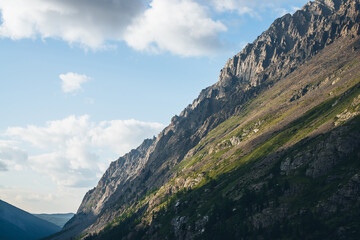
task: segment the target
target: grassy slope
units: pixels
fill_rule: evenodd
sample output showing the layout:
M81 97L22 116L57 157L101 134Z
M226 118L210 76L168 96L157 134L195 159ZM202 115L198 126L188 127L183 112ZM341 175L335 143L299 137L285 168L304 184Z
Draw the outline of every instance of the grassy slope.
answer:
M359 104L356 99L360 94L359 84L360 80L360 58L357 52L349 54L353 40L344 39L341 43L342 49L335 44L327 49L290 75L274 84L272 88L263 92L241 109L238 115L232 117L213 130L193 149L194 155L184 160L173 170L177 176L159 189L154 189L136 202L130 203L122 215L107 225L98 236L88 236L88 239L109 239L130 234L134 238L154 236L161 239L179 237L174 230L174 219L180 220L176 217L185 216L186 225L196 233L195 237L206 239L217 239L221 237L239 238L243 236L249 238L262 234L266 238L274 237L288 239L304 238L304 232L312 232L308 238L331 237L329 229L339 224L345 217L350 218L356 216L356 212L349 216L342 215L322 222L313 212L313 203L326 199L337 190L338 184L344 183L350 179L346 174L348 168L359 169L359 164L355 156L343 162L330 173L345 176L330 183L325 182L326 177L310 178L300 171L292 175L281 175L280 170L280 162L293 153L324 140L326 136L335 126L349 125L350 131L359 131L360 121L357 116L348 122L347 118L360 111ZM298 216L291 227L283 223L279 224L267 231L262 231L263 226L259 226L251 219L263 210L270 208L280 211L284 206L292 206L285 208L288 214L297 215L300 209L307 208L307 212ZM295 196L285 196L290 185L305 189ZM289 101L296 93L302 92L305 87L308 91L296 101ZM233 137L241 141L238 145L233 146L230 141Z

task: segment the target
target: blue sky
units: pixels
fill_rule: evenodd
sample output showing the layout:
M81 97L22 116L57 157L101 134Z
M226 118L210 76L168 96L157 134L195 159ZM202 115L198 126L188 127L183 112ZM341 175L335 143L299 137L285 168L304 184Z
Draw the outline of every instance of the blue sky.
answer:
M75 0L0 0L1 23L0 28L0 138L0 199L34 213L75 212L87 190L95 186L110 162L139 145L143 139L156 135L169 123L172 116L179 113L195 98L202 89L217 82L220 70L228 59L241 50L246 43L251 42L278 17L302 7L307 2L302 0L275 0L271 1L259 0L248 1L240 0L149 0Z

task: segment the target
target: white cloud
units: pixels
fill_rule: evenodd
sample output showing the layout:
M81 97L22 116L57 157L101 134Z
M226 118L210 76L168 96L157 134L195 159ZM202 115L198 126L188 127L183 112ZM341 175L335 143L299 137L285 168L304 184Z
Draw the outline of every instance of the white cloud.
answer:
M150 8L145 11L144 14L137 18L133 24L129 26L125 35L125 39L128 45L138 50L145 50L155 52L169 51L176 54L186 56L194 56L210 54L218 50L221 46L218 37L219 33L227 30L225 26L219 21L215 21L210 18L206 12L206 8L192 0L153 0L150 5Z
M92 144L96 146L108 146L117 153L124 153L128 151L134 144L134 142L140 142L144 139L143 135L149 136L149 137L154 135L154 130L159 132L160 130L164 128L164 125L159 123L153 122L153 123L137 121L137 120L132 119L130 120L119 120L105 121L101 122L98 126L92 129L89 133L91 137Z
M86 187L95 184L99 177L108 165L109 157L113 160L120 155L124 154L133 148L137 147L145 138L154 136L164 127L161 123L144 122L133 120L121 120L105 121L98 123L90 121L90 117L86 115L78 117L70 116L61 120L47 122L45 126L11 127L6 130L5 135L10 138L25 143L29 143L44 152L41 154L30 155L27 162L32 169L40 173L50 176L55 183L59 186L66 187Z
M28 193L26 194L17 194L15 198L18 201L22 202L26 201L31 202L39 202L48 201L50 202L54 200L54 198L53 194L46 194L32 193Z
M240 14L247 14L245 13L252 14L253 12L252 6L253 7L254 6L254 2L256 2L257 1L253 1L233 0L223 0L221 1L211 0L211 4L216 8L214 9L221 12L228 11L236 11Z
M99 157L92 153L83 153L79 149L79 155L75 158L72 156L59 150L59 151L51 153L38 155L29 157L29 163L33 170L42 174L50 176L55 183L60 187L74 187L78 188L85 187L90 187L98 181L98 174L100 170L96 162L99 161ZM91 158L85 159L85 155L91 155Z
M208 55L219 49L220 43L218 34L227 29L221 22L212 20L207 13L207 8L200 4L195 0L75 0L0 0L0 7L2 22L0 26L0 36L13 39L32 38L39 37L43 39L50 38L61 39L72 44L77 44L86 49L97 49L108 48L111 41L125 41L130 46L138 50L167 51L184 56Z
M90 80L91 79L87 76L83 74L79 74L71 72L69 72L65 74L60 74L59 77L62 81L61 86L62 86L62 90L66 93L68 93L80 90L82 89L81 84L82 84Z
M112 48L118 42L125 41L128 46L140 51L148 51L157 53L168 52L183 56L211 55L224 48L223 42L220 36L222 32L227 31L227 27L219 20L215 20L219 15L209 15L214 13L235 12L241 15L247 14L253 17L260 17L264 14L273 14L277 16L282 13L291 11L288 0L275 0L271 1L263 0L212 0L208 1L200 0L72 0L0 0L0 8L2 20L0 27L0 37L7 37L12 39L35 38L50 38L61 39L71 44L75 44L87 49L101 49ZM304 4L307 0L291 0L292 5Z
M6 171L10 169L21 170L26 163L28 158L27 152L13 145L17 143L13 141L0 141L0 171Z
M131 22L136 15L142 12L145 7L144 0L138 0L59 0L0 0L0 8L2 12L2 17L3 23L0 28L0 35L11 39L34 38L38 36L42 38L59 38L71 43L78 43L83 46L95 49L103 47L105 39L117 40L122 38L123 31Z

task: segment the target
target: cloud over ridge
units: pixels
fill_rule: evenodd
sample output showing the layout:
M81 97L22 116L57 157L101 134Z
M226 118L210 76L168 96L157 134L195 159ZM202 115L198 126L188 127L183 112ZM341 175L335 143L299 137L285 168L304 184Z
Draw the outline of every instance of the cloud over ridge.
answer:
M114 156L119 156L124 154L139 145L146 138L151 137L159 133L164 127L162 124L154 122L143 122L132 119L128 120L121 120L103 121L99 123L91 121L88 115L78 116L72 116L59 120L47 122L45 126L10 127L5 131L5 136L17 140L11 145L0 145L0 160L5 157L15 163L18 162L29 167L37 172L50 176L55 183L61 187L87 187L92 186L106 169L109 163L109 159L103 159L112 155L112 160L115 160ZM27 143L38 149L41 153L33 154L28 157L26 152L15 146L13 146L18 143ZM7 170L3 161L0 161L0 169L3 171Z

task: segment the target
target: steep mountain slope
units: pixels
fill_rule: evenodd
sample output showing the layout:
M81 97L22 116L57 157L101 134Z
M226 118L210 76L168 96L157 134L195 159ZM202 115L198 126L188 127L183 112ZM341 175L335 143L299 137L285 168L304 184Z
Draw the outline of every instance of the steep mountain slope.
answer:
M319 0L309 3L292 15L288 14L274 22L270 28L226 63L220 74L219 82L201 92L198 98L179 115L174 117L170 125L161 132L157 138L147 140L139 147L112 163L95 188L87 193L76 215L54 239L64 239L78 235L91 239L109 239L126 237L130 239L208 239L221 237L260 239L272 236L287 238L303 238L310 231L309 238L332 236L351 238L358 230L359 182L359 123L360 39L360 0ZM312 229L316 223L320 227L318 233Z
M33 239L37 239L48 236L61 230L61 228L51 223L33 216L33 215L13 206L5 202L0 200L0 239L14 240L17 239L21 240L26 239L30 240Z
M75 215L72 213L66 213L64 214L32 214L35 216L44 220L52 223L60 227L61 228Z

